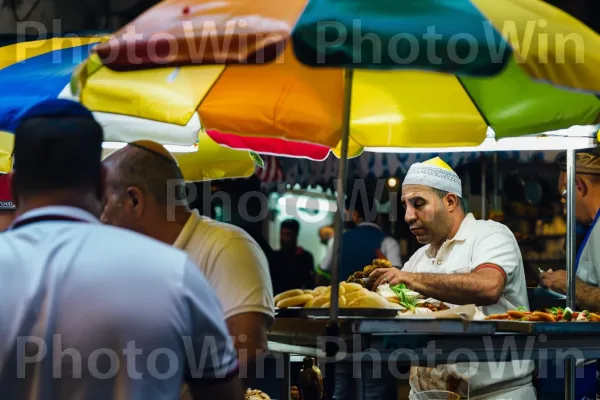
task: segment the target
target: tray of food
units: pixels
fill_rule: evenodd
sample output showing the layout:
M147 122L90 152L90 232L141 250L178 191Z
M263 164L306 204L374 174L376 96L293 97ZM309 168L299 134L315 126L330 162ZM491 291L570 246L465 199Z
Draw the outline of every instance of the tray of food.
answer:
M549 309L541 309L533 311L529 311L523 307L516 310L510 310L505 313L492 315L486 317L486 320L502 320L528 322L557 322L561 323L572 322L600 322L600 316L599 314L586 311L576 312L567 307L567 308L554 307Z
M523 306L515 310L510 310L503 314L499 314L487 316L486 320L499 322L498 329L501 331L509 331L513 330L522 331L521 325L527 325L527 332L538 333L600 333L600 325L594 322L600 322L600 314L587 311L573 311L569 308L554 307L545 309L539 309L532 311L528 311Z
M340 308L339 316L343 318L392 318L396 316L400 309L399 305L388 301L387 299L374 292L367 290L359 284L342 282L339 286L338 303ZM277 317L284 318L293 318L328 317L330 312L331 286L327 287L318 287L313 290L304 290L298 289L290 290L275 296L276 312Z

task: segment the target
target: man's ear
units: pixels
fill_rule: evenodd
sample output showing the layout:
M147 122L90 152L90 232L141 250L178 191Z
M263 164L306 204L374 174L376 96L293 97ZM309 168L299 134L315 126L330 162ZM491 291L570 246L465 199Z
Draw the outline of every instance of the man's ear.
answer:
M588 189L587 184L584 180L579 177L576 177L576 190L581 193L582 197L586 196L588 192Z
M445 197L445 200L449 211L452 212L459 206L459 201L458 196L452 193L448 193Z
M126 189L126 196L131 208L133 217L139 220L143 216L145 207L146 206L143 192L137 187L131 186Z

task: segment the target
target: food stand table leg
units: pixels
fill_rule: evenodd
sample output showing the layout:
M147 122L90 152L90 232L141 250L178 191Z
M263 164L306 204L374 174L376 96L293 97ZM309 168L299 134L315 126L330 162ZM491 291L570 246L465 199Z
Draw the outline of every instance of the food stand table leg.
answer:
M575 257L575 249L576 245L575 240L575 193L576 189L575 180L575 150L567 150L567 157L567 225L566 248L567 293L566 306L576 311L576 300L575 287L576 280ZM565 400L575 400L575 360L570 359L565 362Z

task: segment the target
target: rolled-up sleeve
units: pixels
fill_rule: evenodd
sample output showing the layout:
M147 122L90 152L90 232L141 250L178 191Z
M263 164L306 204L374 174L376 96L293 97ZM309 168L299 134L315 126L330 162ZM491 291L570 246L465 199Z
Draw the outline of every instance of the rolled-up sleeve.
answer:
M500 224L477 238L473 248L473 254L469 267L472 272L485 268L492 268L498 270L504 277L506 282L512 282L515 276L520 275L522 267L520 250L512 232L505 226Z

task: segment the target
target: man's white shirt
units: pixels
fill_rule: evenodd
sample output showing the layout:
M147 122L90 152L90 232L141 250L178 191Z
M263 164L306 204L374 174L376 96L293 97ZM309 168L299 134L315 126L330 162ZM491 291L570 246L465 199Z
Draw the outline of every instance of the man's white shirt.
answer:
M16 223L50 216L75 219L81 222L61 221L37 221L0 234L0 393L11 399L37 399L50 393L57 399L75 398L84 400L107 399L176 398L185 377L211 381L227 377L237 371L237 359L225 325L221 305L199 270L183 252L136 233L100 224L96 218L83 210L67 207L48 207L29 212L17 219Z
M455 274L474 272L480 268L495 268L505 277L505 287L499 300L495 305L480 307L486 315L501 313L521 306L529 308L523 264L519 247L514 235L505 225L492 221L477 220L469 213L462 223L455 237L445 242L436 254L432 254L430 245L423 246L409 259L402 270L407 272L424 273ZM473 399L482 393L501 392L529 384L534 366L530 361L516 361L512 363L477 363L476 366L463 363L441 366L429 372L425 369L418 369L420 375L427 374L432 378L427 379L421 378L428 385L445 384L440 378L449 375L456 377L468 377L469 390ZM527 400L530 390L525 390L525 397L514 395L513 400Z

